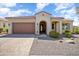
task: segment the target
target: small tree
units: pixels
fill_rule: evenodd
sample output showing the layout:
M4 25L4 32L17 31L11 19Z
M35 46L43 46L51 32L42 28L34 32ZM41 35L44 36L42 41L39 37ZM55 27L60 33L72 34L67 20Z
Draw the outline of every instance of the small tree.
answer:
M4 33L8 33L8 27L6 25L4 28L3 26L3 31Z

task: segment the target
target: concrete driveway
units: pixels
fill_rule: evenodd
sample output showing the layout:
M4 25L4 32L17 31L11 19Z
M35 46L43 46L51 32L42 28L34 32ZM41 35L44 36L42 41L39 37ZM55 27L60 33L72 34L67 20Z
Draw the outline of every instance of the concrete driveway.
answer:
M7 55L12 56L21 56L19 55L24 56L25 56L29 55L30 49L33 43L34 38L0 38L0 55L5 56L9 56Z

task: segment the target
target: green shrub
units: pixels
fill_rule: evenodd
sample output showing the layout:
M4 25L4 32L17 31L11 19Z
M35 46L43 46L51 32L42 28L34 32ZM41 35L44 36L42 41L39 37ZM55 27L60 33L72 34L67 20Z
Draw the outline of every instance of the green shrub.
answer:
M76 34L79 34L79 31L77 29Z
M3 28L0 28L0 34L3 30Z
M8 33L8 29L6 29L7 34Z
M54 31L50 31L49 34L49 36L54 38L58 38L60 34L58 32Z
M70 38L72 35L71 31L67 30L64 32L65 36Z
M3 27L3 32L8 33L8 28L7 27Z

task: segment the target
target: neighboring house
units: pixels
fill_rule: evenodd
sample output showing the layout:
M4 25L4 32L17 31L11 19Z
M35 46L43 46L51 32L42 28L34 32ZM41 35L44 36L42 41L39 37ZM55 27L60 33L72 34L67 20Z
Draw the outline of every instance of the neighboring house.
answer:
M0 19L0 28L4 27L3 26L4 21L1 17Z
M6 26L7 20L6 20L2 18L0 18L0 28L2 28Z
M8 28L8 20L4 19L5 18L0 18L0 32L1 34L1 29L3 29L3 32L5 28Z
M49 35L49 33L52 29L53 30L60 33L61 35L63 32L63 30L67 30L66 29L71 31L72 33L73 29L73 21L72 20L68 20L61 17L54 17L50 14L46 12L42 11L38 13L37 13L33 16L28 16L14 17L6 17L4 18L8 20L9 28L9 34L45 34Z

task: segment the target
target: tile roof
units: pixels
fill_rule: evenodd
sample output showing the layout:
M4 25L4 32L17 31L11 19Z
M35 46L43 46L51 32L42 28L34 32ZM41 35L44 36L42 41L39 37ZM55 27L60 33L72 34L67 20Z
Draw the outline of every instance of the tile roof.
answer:
M35 19L35 16L19 16L17 17L5 17L5 19Z
M65 19L62 17L50 17L53 19Z
M36 15L43 12L48 14L51 15L50 13L43 11L39 11L41 12L38 12L34 15Z

